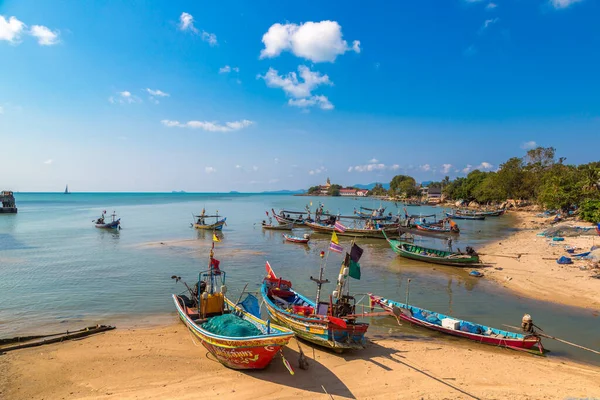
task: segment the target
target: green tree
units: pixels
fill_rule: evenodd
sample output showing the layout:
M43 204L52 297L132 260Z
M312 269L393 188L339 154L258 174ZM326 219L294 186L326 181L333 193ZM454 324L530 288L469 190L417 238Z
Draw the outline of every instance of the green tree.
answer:
M313 186L309 188L307 192L309 194L313 194L317 193L317 195L320 191L320 187L318 186Z
M397 175L390 181L390 193L399 196L405 197L409 197L417 195L418 191L415 179L409 176L403 175Z
M332 184L328 189L327 193L331 196L340 196L340 192L341 186L337 184Z
M368 195L379 196L383 196L387 194L387 192L385 188L383 188L383 185L379 183L376 183L374 187L374 188L369 191Z
M543 174L538 196L538 202L543 205L549 208L566 210L571 206L579 203L583 198L582 183L576 167L570 165L554 164Z

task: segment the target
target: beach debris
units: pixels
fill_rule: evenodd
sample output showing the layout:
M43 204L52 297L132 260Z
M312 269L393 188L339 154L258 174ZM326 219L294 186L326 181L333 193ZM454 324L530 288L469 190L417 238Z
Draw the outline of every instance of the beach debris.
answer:
M20 349L40 346L75 339L86 337L95 334L115 329L115 326L103 325L96 325L73 331L69 331L61 333L33 336L17 337L9 339L4 339L0 340L0 354L6 352ZM11 346L3 347L1 346L6 345L9 344L15 344Z
M573 262L571 258L565 256L561 256L557 261L558 264L572 264Z
M474 270L472 270L469 274L470 276L479 277L483 277L484 275L484 274L478 271Z

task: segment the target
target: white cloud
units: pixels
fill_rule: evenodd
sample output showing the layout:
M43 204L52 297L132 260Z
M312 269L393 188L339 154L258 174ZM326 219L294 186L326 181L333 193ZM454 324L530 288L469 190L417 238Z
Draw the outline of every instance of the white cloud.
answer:
M225 66L219 69L219 73L229 73L231 71L231 67L228 65Z
M240 70L239 67L234 67L231 69L235 72L239 73Z
M449 172L451 170L452 166L452 164L443 164L442 167L441 172L445 174Z
M324 167L322 165L321 167L311 170L308 171L309 175L315 175L320 174L327 171L328 170Z
M154 90L147 88L146 87L146 91L152 96L161 97L168 97L171 95L160 90Z
M487 10L492 10L496 8L497 6L497 4L492 2L490 2L486 7Z
M235 166L236 169L241 169L242 167L242 166L238 164L238 165Z
M51 159L47 159L49 160L44 161L44 164L48 165L52 164L53 160Z
M140 103L143 101L138 97L132 94L132 93L128 91L120 91L122 92L117 92L117 96L110 96L108 100L109 100L110 103L115 104L125 104Z
M476 169L489 170L493 168L493 165L487 162L482 162L481 164L476 167Z
M316 62L334 62L337 56L341 55L348 51L353 51L360 54L360 41L355 40L351 47L342 38L341 26L335 21L326 20L319 22L307 22L299 25L291 23L285 24L274 23L263 36L262 41L266 47L260 52L260 58L270 58L279 56L284 51L291 51L295 56L300 57Z
M574 4L583 1L581 0L549 0L549 3L556 9L563 9L568 7Z
M333 85L328 76L329 75L324 75L319 72L314 72L304 65L300 65L298 68L299 75L303 82L299 81L298 76L295 72L291 72L286 75L278 76L278 71L272 68L270 68L264 76L258 75L257 78L264 79L268 87L282 88L286 94L292 97L299 98L309 97L314 89L321 85Z
M485 30L486 29L490 26L498 22L499 20L499 18L492 18L494 19L489 19L485 20L483 25L481 29L481 31Z
M472 169L472 165L469 164L468 163L466 167L462 169L462 172L466 174L470 172Z
M58 36L59 38L59 31L53 31L48 28L44 26L38 25L33 25L29 32L32 36L36 37L39 45L47 46L54 45L59 43Z
M397 170L401 167L397 164L389 166L382 163L378 163L376 159L372 159L368 164L352 166L348 167L348 172L368 172L388 170Z
M424 171L429 171L431 170L431 166L428 164L423 164L425 165L420 165L419 168Z
M205 171L208 175L209 174L213 173L217 171L216 168L210 166L206 166L208 167L205 167Z
M372 158L374 159L369 160L369 163L377 163L379 162L376 158Z
M207 32L203 30L201 32L195 27L194 23L194 19L192 15L184 11L180 16L180 20L179 29L183 31L190 31L200 36L202 40L208 42L210 46L214 46L218 44L217 38L215 34Z
M334 108L334 105L330 102L326 96L322 95L317 95L306 98L296 99L288 99L288 105L297 107L304 108L316 106L324 110L330 110Z
M537 143L534 141L527 141L529 142L524 142L521 146L522 149L532 149L537 147Z
M238 130L249 126L255 123L249 120L243 120L231 122L226 122L223 126L216 122L202 121L197 121L193 120L185 123L180 123L179 121L171 120L161 120L162 124L167 127L175 127L197 129L201 129L206 131L215 132L226 132Z
M259 169L259 167L257 166L253 166L252 169L254 172L258 171Z
M278 164L279 162L279 158L275 158L274 161L274 163Z
M0 40L8 41L13 44L17 44L26 26L23 22L12 16L7 20L4 16L0 15Z

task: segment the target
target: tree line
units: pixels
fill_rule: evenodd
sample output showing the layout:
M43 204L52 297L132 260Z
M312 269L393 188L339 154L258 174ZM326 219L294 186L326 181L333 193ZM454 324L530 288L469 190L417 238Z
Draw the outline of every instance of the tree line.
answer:
M481 204L500 203L508 199L523 200L538 204L544 208L565 211L574 207L579 208L582 219L594 222L600 222L600 161L579 165L566 164L563 157L556 159L556 150L552 147L539 147L529 150L523 158L514 157L501 164L497 171L491 172L473 170L465 177L459 177L452 181L446 176L442 182L432 182L429 187L441 187L446 198L450 200L476 201ZM414 178L404 175L396 175L390 183L389 195L404 198L416 197L419 193L417 184Z

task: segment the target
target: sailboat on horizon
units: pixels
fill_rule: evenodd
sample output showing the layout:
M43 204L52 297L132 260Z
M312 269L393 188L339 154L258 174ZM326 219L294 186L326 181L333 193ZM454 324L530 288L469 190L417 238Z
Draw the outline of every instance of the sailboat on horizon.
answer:
M64 194L71 194L71 192L69 192L68 188L68 184L67 184L65 189Z

